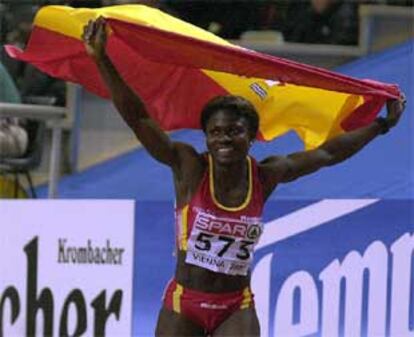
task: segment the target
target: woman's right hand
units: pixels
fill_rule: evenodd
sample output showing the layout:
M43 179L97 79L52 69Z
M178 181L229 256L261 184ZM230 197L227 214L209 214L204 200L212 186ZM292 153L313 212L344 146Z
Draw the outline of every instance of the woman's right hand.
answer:
M95 20L90 20L84 28L82 36L87 54L97 60L101 59L106 54L105 49L107 37L106 22L105 18L101 17Z

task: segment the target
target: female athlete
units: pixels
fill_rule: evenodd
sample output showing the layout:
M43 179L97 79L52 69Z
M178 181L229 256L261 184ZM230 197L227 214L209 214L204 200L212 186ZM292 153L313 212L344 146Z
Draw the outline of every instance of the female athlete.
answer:
M326 142L314 150L294 153L287 156L271 156L258 163L248 155L251 144L255 140L259 122L257 113L251 103L241 97L227 96L214 98L203 109L200 122L206 138L207 152L201 154L188 144L172 141L149 115L143 102L128 86L120 76L105 51L107 31L105 19L100 18L90 22L84 29L83 38L87 52L95 62L108 88L115 106L146 150L158 161L170 167L173 173L176 199L176 216L177 262L175 276L167 285L156 329L156 336L180 337L185 336L253 336L260 337L260 330L250 286L249 266L252 259L252 252L262 232L261 216L264 203L278 184L288 182L326 167L342 162L356 153L379 135L385 133L396 125L404 109L404 99L387 101L387 117L378 119L365 127L346 133Z

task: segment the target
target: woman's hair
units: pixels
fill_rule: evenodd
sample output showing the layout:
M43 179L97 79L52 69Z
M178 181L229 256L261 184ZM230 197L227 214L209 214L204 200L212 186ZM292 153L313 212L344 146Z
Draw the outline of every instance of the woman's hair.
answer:
M219 111L224 111L229 112L233 114L237 117L247 119L248 125L252 138L255 138L258 130L259 124L259 117L257 112L255 108L251 102L240 96L230 95L225 96L219 96L214 98L207 103L204 107L201 113L200 119L200 123L203 131L206 132L206 127L208 122L212 115Z

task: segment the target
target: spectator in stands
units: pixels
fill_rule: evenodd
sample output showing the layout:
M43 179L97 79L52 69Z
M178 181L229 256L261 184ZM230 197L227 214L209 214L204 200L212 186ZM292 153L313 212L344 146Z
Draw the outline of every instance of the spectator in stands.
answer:
M256 5L257 9L257 13L255 26L254 30L270 30L283 31L283 19L285 15L287 9L290 5L284 0L277 0L275 1L267 1Z
M129 4L140 4L152 7L157 8L169 14L174 16L179 17L178 12L177 12L170 7L165 1L155 0L102 0L102 6L122 5Z
M36 68L33 65L26 63L20 81L20 89L23 100L26 103L52 104L59 106L66 106L66 86L65 82L47 75ZM44 100L40 99L44 97Z
M15 82L20 92L23 101L29 103L33 103L32 99L35 95L38 102L40 97L54 98L54 104L60 106L65 106L66 90L65 82L54 78L40 71L30 64L18 61L6 56L4 56L4 64ZM26 44L32 29L32 23L24 21L18 24L16 28L7 34L6 43L10 43L23 49ZM4 48L2 48L2 56L4 53Z
M285 20L285 26L283 30L284 40L291 42L328 44L347 45L356 45L358 42L358 5L354 2L347 2L340 0L310 0L310 2L295 2L290 5L287 12Z
M26 152L28 145L28 135L25 129L21 124L18 119L14 118L0 118L0 157L18 157L22 156Z
M0 157L17 157L21 156L26 152L28 144L28 135L23 125L23 123L16 118L0 118ZM12 80L12 79L2 64L0 62L0 102L19 103L20 99L17 89Z
M233 39L239 38L242 33L247 30L251 30L256 28L257 18L257 11L260 6L255 2L226 0L219 0L214 2L206 0L198 1L184 1L180 2L174 1L169 1L169 6L178 12L182 19L209 31L224 38Z
M414 0L386 0L386 4L388 5L399 6L410 6L410 7L414 6Z
M67 4L69 6L76 8L98 8L102 6L102 4L100 0L69 0Z

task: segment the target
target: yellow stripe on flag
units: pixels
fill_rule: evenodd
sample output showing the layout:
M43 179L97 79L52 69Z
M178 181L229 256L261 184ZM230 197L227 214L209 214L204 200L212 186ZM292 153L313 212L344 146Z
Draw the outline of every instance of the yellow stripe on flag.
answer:
M258 139L270 140L292 130L302 139L306 149L310 149L339 134L367 125L373 121L387 99L400 97L398 86L374 81L362 80L284 59L262 54L236 46L206 31L153 8L140 5L122 5L94 9L74 8L62 6L45 6L37 13L30 39L24 51L14 46L6 46L6 50L12 57L30 63L52 76L80 84L89 90L103 97L109 97L109 91L92 60L85 51L81 37L86 22L101 16L106 17L112 32L107 42L107 52L120 74L131 88L143 99L151 116L166 130L199 127L200 112L205 104L215 96L228 94L241 96L249 100L256 108L260 118ZM187 246L182 237L182 246Z
M220 45L238 47L217 36L198 27L167 14L157 9L141 5L122 5L118 6L111 6L94 9L82 8L73 8L65 6L45 6L37 13L34 23L36 26L51 30L77 39L81 39L83 28L89 20L93 20L101 16L150 27L206 41Z
M283 84L273 81L268 81L257 78L244 78L230 74L204 70L204 73L225 89L231 94L241 96L249 100L255 106L260 118L259 130L266 141L282 135L293 129L303 141L307 149L314 148L330 138L344 132L339 124L356 109L364 103L362 96L308 87L299 86L291 84Z

